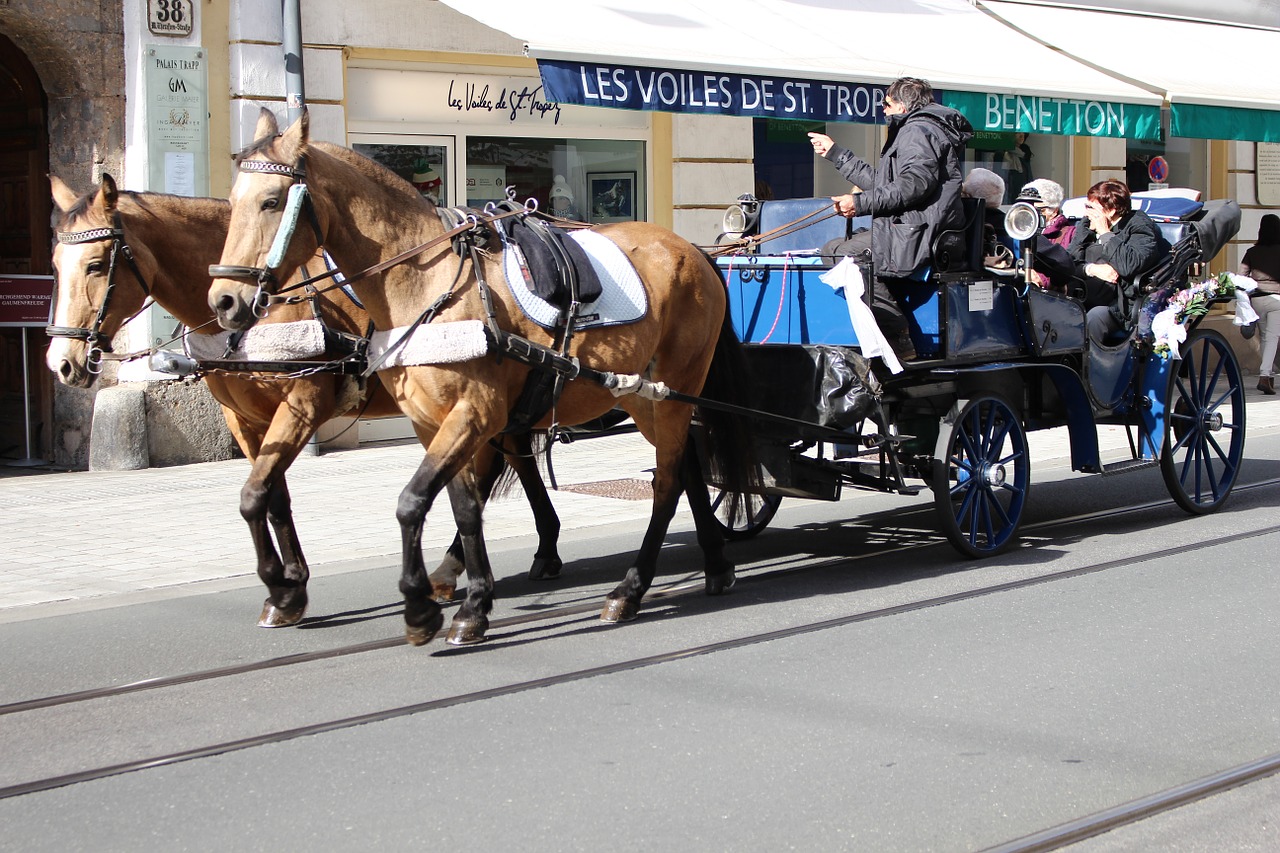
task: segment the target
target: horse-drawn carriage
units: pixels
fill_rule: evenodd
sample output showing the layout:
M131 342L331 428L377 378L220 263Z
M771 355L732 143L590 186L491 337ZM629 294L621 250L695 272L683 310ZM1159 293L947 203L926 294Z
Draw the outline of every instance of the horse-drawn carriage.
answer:
M613 224L551 237L551 265L564 270L578 253L602 281L602 295L586 305L576 283L559 303L530 301L529 264L508 232L516 221L537 222L534 206L476 211L437 208L411 185L347 148L310 141L306 117L284 132L264 111L255 143L242 153L230 203L202 204L203 228L182 226L193 214L172 197L119 196L109 180L92 196L59 199L59 294L54 333L65 340L49 363L66 383L88 385L112 334L146 295L190 302L174 269L208 258L211 249L160 232L226 234L205 306L183 304L184 322L244 331L288 301L305 314L310 298L281 295L332 277L328 272L293 285L323 248L356 288L363 317L376 331L335 355L322 334L319 360L288 375L290 384L263 398L265 364L229 362L236 387L218 398L247 423L242 444L256 465L241 501L258 550L258 573L270 591L260 625L291 625L303 617L308 572L292 523L284 471L312 429L337 411L341 387L324 376L374 375L413 424L427 454L398 500L407 640L427 643L443 625L439 588L424 566L420 536L433 500L447 489L459 535L455 559L466 563L468 592L448 631L451 644L484 639L494 589L480 522L497 455L528 462L508 427L547 429L594 422L620 406L655 448L654 508L642 545L624 579L605 599L604 621L632 620L655 576L657 556L679 497L687 494L703 550L708 594L723 593L735 582L721 533L747 537L763 527L782 496L836 499L843 485L909 494L932 486L946 536L967 555L992 554L1010 545L1022 518L1030 483L1027 432L1066 424L1070 429L1073 468L1098 474L1158 463L1175 501L1192 513L1220 508L1234 484L1243 452L1245 409L1239 366L1225 340L1189 313L1178 318L1192 329L1177 360L1161 354L1141 322L1124 340L1097 346L1086 341L1081 303L1028 285L1026 276L986 271L966 232L951 236L928 279L897 294L909 311L919 359L894 374L864 354L849 318L856 305L817 279L833 266L814 250L827 235L815 225L826 200L761 205L756 236L790 235L769 247L718 258L647 222ZM1145 285L1147 310L1157 308L1236 230L1238 208L1200 209L1175 224L1175 253ZM522 477L539 516L541 543L530 577L557 575L554 514L537 478ZM1102 463L1097 425L1122 423L1130 430L1132 458L1121 464ZM721 489L727 523L719 520L702 478L705 469ZM117 256L135 282L127 294L116 290ZM1012 234L1026 240L1033 231L1011 215Z
M835 259L821 255L822 248L868 222L831 218L826 198L759 202L745 196L728 217L737 249L717 259L729 282L730 310L772 414L780 416L760 432L768 482L762 498L734 525L737 535L749 535L767 524L782 495L835 500L844 485L906 494L931 487L942 530L961 552L974 557L997 553L1012 543L1025 509L1030 480L1027 432L1061 426L1068 427L1073 470L1104 475L1158 464L1173 499L1189 513L1208 513L1221 507L1235 483L1243 453L1245 410L1240 368L1230 346L1219 332L1198 328L1203 312L1182 313L1177 319L1189 334L1171 353L1155 339L1150 322L1176 292L1184 290L1238 228L1240 213L1234 202L1208 203L1134 199L1152 214L1174 249L1168 258L1143 278L1129 329L1099 345L1088 338L1082 301L1032 284L1030 248L1041 224L1034 206L1021 203L1010 208L1005 227L1025 251L1014 270L985 268L980 213L968 208L972 225L935 254L936 267L920 283L896 285L894 295L905 308L918 357L895 374L861 355L845 289L837 294L831 274ZM1121 425L1129 432L1129 458L1104 463L1096 430L1102 425ZM1197 308L1228 298L1212 283Z

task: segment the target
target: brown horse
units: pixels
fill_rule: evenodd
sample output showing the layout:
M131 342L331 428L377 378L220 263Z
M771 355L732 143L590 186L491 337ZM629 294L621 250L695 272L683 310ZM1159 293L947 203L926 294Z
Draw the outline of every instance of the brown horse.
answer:
M147 294L197 334L219 333L208 305L208 266L216 261L230 221L230 205L223 200L118 191L112 178L105 174L98 190L80 199L62 180L51 176L54 201L59 213L54 261L59 281L47 363L65 385L89 388L98 374L98 357L88 354L94 346L106 348L123 323L141 309ZM285 473L319 425L346 412L368 418L399 414L398 406L375 375L361 390L353 377L321 372L295 379L265 373L255 380L241 373L205 373L206 386L222 407L227 425L253 467L241 493L241 513L249 525L257 556L257 572L270 591L258 624L268 628L298 623L306 608L309 571L294 525ZM556 548L560 524L525 440L510 461L530 498L540 539L530 577L556 577L562 565ZM366 332L369 321L364 309L342 294L323 294L313 304L276 305L266 322L277 323L312 319L314 306L327 328L359 336ZM447 601L462 570L462 542L457 536L444 561L431 578L434 596ZM503 469L500 455L487 469L482 486L487 495Z
M460 321L486 321L490 342L502 330L544 347L555 347L554 337L524 316L504 282L501 245L491 240L471 251L454 252L436 207L390 171L348 149L310 140L306 113L282 135L270 111L262 111L255 143L238 157L240 171L232 190L232 225L209 299L225 329L252 326L261 293L279 291L279 284L323 244L344 271L364 270L420 244L425 247L409 260L384 271L382 285L357 284L357 291L379 330L408 327L419 321L434 326ZM396 515L402 527L402 577L408 640L416 645L429 641L444 623L440 607L430 597L419 543L426 515L439 491L448 488L466 555L469 595L450 626L449 643L460 644L483 640L493 599L471 458L505 428L531 368L506 352L502 356L384 369L381 375L427 448L423 463L401 494ZM610 225L596 230L625 253L647 292L648 312L636 323L575 331L568 354L593 370L638 376L686 394L702 394L728 402L743 399L742 352L726 313L726 283L707 256L677 235L646 222ZM601 619L611 622L633 619L655 575L657 555L684 485L704 552L707 593L723 593L735 580L691 445L686 452L693 407L687 403L614 395L602 385L579 378L568 381L556 405L537 425L581 423L602 415L618 402L656 450L653 513L640 550L622 583L609 593ZM739 419L706 408L700 413L721 473L750 475L749 440ZM481 287L477 268L494 288ZM275 253L274 269L262 269Z

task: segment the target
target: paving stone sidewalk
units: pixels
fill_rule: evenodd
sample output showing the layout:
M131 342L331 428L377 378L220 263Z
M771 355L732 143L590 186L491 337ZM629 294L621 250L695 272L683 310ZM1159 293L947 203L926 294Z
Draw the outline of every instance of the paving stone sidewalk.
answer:
M231 579L255 584L253 548L237 506L249 463L241 460L122 472L24 472L0 467L0 506L5 540L0 548L0 618L44 603L81 601L174 586ZM423 456L417 443L397 443L300 457L288 473L298 531L313 573L335 573L399 560L399 529L394 517L397 497ZM565 531L647 520L650 508L645 484L651 479L652 450L637 433L578 441L554 450L554 473L563 490L551 493ZM533 517L519 487L487 507L485 529L489 543L533 535ZM1031 452L1038 473L1065 464L1069 449L1065 428L1031 433ZM1247 377L1249 432L1280 429L1280 397L1264 397L1253 389L1253 377ZM454 537L452 519L443 496L428 521L423 548L442 551ZM1099 431L1105 458L1128 452L1124 430L1110 426ZM674 525L689 523L687 504L682 500ZM847 489L842 500L857 501L862 493Z

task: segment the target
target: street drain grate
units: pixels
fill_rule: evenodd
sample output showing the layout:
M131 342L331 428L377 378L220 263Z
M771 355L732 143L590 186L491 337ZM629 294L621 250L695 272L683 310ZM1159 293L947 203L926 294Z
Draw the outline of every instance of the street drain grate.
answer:
M651 500L653 496L652 485L650 481L639 479L628 478L567 485L561 485L558 490L595 496L627 500Z

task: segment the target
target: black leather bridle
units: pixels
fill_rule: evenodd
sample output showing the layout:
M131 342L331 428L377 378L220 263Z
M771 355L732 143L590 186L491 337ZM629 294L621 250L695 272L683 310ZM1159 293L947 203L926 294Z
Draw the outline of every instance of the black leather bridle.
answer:
M72 245L96 242L112 241L108 266L106 290L91 327L46 326L46 334L52 338L66 338L85 341L88 347L86 358L86 370L93 375L101 373L104 354L112 351L111 337L102 335L102 329L116 284L115 274L119 258L123 257L133 273L145 295L150 299L151 295L147 282L138 267L132 251L126 242L118 211L114 216L112 226L75 232L57 232L57 240L63 245ZM125 322L137 316L147 306L145 301L143 307Z
M257 287L252 302L253 313L260 318L264 318L272 298L279 290L280 283L276 275L276 267L268 266L261 267L216 264L209 267L209 276L256 283ZM318 244L323 245L321 229L306 184L305 160L301 157L295 166L266 160L241 160L238 164L239 171L280 175L291 178L294 184L301 188L302 197L299 203L304 207ZM285 235L278 231L267 260L274 254L282 257L296 227L296 220ZM286 227L287 223L282 221L281 228Z

